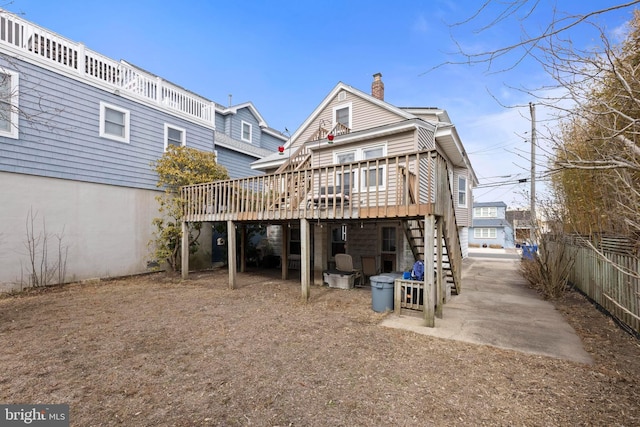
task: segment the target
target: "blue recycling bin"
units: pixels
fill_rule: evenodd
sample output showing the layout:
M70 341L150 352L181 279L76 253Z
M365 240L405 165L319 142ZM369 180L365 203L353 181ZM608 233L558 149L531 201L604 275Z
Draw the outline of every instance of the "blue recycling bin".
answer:
M522 247L522 259L524 259L533 260L535 257L537 252L538 246L536 245L524 245L524 244L520 247Z

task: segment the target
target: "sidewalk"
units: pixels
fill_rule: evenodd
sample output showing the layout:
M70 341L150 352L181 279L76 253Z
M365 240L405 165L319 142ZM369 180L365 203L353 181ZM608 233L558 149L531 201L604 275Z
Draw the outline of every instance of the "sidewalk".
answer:
M519 257L516 252L511 253L507 250L474 248L470 257L464 260L462 275L462 295L454 295L443 309L443 319L435 318L435 328L422 327L421 311L416 316L391 314L382 322L382 326L403 329L426 335L513 350L525 353L536 354L588 364L594 363L592 358L584 349L581 341L573 329L555 309L551 303L542 299L536 292L528 288L525 280L519 273Z

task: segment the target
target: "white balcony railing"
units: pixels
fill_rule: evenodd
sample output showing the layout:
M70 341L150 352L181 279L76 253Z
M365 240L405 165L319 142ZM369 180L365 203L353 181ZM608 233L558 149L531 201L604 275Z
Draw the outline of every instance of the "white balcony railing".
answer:
M117 61L85 48L83 44L74 42L20 18L8 12L0 10L0 46L19 52L26 57L36 58L39 63L49 64L57 70L61 69L88 79L98 80L102 83L112 86L114 90L127 93L163 108L178 112L208 124L214 125L215 104L208 100L127 63L123 61Z

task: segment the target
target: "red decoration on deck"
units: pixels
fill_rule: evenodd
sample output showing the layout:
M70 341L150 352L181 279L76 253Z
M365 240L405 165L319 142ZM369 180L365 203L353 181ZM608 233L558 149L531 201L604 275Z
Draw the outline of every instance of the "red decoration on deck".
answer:
M285 147L283 146L278 146L278 151L280 155L283 155L284 153Z
M328 133L327 138L330 143L333 142L334 138L334 135L333 134L329 134Z

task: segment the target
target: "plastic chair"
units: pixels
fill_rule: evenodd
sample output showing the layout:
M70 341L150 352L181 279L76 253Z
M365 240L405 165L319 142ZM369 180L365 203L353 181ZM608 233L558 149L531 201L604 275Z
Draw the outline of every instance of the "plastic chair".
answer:
M336 254L335 256L336 270L346 273L350 273L355 275L355 280L360 284L362 284L362 272L359 270L354 268L352 259L351 255L345 254Z

